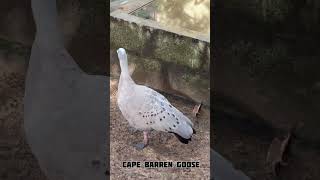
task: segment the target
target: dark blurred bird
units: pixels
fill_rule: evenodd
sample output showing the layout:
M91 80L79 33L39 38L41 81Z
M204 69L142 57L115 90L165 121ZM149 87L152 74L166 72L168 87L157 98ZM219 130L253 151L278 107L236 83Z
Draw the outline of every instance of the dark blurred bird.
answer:
M96 76L87 74L81 70L67 51L64 46L63 36L61 30L58 26L56 0L31 0L34 19L36 24L36 34L31 53L26 80L25 88L24 107L24 127L28 143L32 151L39 163L41 168L49 179L55 180L59 179L70 180L106 180L106 170L107 132L107 126L108 116L107 112L109 96L108 78L103 76Z
M210 162L211 160L210 166L210 170L211 178L209 179L218 180L249 180L251 179L242 172L234 168L232 164L217 152L212 149L210 149Z

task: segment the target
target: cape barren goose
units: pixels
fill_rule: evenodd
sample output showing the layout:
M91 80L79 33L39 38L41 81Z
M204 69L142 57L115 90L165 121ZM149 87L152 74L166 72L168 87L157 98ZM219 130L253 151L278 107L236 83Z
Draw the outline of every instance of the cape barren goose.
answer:
M193 124L188 117L183 114L177 109L173 106L170 103L165 97L152 89L145 86L136 84L130 76L128 69L128 62L127 55L125 49L121 48L117 50L117 52L120 63L121 73L119 81L118 88L117 102L120 110L125 118L129 122L130 126L138 130L142 130L144 134L144 139L143 143L139 143L135 145L137 149L142 150L148 143L148 132L151 130L163 131L165 132L174 133L181 142L186 144L190 141L193 134L195 132L193 128Z
M41 168L49 180L105 180L107 141L106 143L108 112L109 89L108 85L109 81L107 77L90 75L83 72L68 53L64 46L61 30L58 27L57 17L56 0L31 0L34 19L36 24L36 36L32 48L31 55L26 80L24 106L24 125L27 141Z

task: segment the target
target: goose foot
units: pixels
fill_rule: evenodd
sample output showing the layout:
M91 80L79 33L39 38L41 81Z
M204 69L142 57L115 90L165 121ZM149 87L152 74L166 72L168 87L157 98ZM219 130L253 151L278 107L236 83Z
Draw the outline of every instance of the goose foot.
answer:
M133 146L138 150L143 150L148 144L148 131L143 131L144 137L143 143L138 143Z
M133 145L136 149L140 151L144 149L147 145L146 145L143 143L138 143Z
M128 131L131 133L129 134L133 134L138 131L138 130L134 128L129 126L128 129Z

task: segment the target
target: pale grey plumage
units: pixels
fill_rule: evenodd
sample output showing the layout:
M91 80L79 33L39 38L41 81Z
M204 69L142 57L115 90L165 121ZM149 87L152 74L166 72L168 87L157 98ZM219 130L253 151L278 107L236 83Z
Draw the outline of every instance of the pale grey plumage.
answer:
M164 96L150 88L145 86L136 84L129 75L128 70L128 62L126 53L124 49L121 48L117 50L118 56L120 63L121 69L121 73L118 87L118 91L117 100L119 108L123 115L128 121L131 126L139 130L147 131L152 129L157 131L172 132L186 140L190 139L193 133L193 124L190 119L173 106L171 104Z
M26 78L24 104L24 128L27 141L43 172L49 180L63 179L64 180L105 180L106 163L107 138L108 104L108 79L104 76L99 76L89 75L82 71L64 47L63 35L58 25L58 17L56 5L56 0L32 0L32 9L37 31L33 45Z

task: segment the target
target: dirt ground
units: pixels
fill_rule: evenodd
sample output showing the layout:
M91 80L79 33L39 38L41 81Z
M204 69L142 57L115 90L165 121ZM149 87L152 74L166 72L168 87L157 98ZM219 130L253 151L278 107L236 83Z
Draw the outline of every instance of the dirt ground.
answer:
M111 153L112 179L137 179L142 178L165 179L204 179L208 179L209 175L209 119L208 112L204 107L198 119L192 118L193 122L195 122L195 126L197 133L193 138L191 143L187 145L181 144L175 137L170 134L152 132L150 146L140 153L131 146L132 143L142 140L143 136L141 132L137 132L132 135L127 131L128 125L120 113L115 103L115 95L111 97L111 113L112 117L111 122ZM25 71L25 65L23 61L18 61L15 59L20 57L11 57L16 60L9 61L10 57L4 57L2 56L0 60L0 131L0 180L47 180L43 174L26 141L23 128L23 102ZM127 169L121 168L121 162L130 160L147 161L200 161L200 168L190 169L171 169L167 170L161 169ZM185 113L190 118L193 105L185 101L174 97L167 97L171 102Z
M0 180L46 180L40 169L36 160L32 154L26 141L23 129L23 102L24 90L25 68L25 62L23 57L17 56L6 55L0 52Z
M195 179L209 179L210 170L209 159L210 148L209 144L210 130L209 124L210 120L209 111L205 108L201 109L201 113L199 117L195 118L192 115L192 110L195 104L181 98L164 94L171 103L180 110L194 122L196 133L189 144L182 144L174 135L160 132L152 131L150 137L150 145L141 151L136 150L132 145L143 140L143 133L138 131L133 133L133 132L128 131L129 125L122 115L116 103L117 80L113 79L110 83L111 87L110 106L110 112L111 148L110 153L111 179ZM200 168L156 168L152 169L144 168L128 168L122 167L122 161L138 161L142 162L147 161L200 161Z

